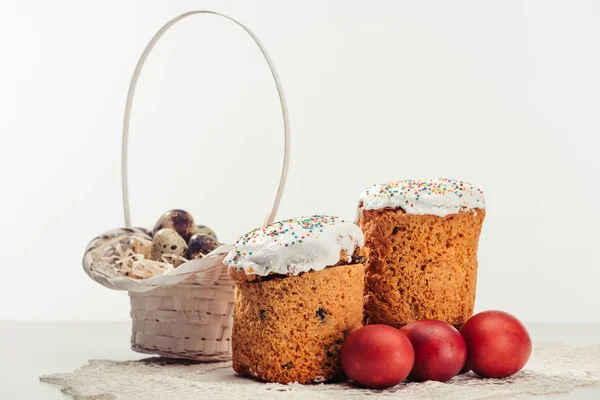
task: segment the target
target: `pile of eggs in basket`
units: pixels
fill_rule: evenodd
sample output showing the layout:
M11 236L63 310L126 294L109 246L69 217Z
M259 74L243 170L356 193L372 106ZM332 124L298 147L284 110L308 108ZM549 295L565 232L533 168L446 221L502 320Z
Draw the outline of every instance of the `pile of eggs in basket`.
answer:
M192 216L188 212L181 210L170 210L162 215L157 222L152 232L152 236L151 259L159 261L164 254L171 254L191 260L201 258L215 249L219 246L215 233L208 227L201 225L196 225Z
M109 251L107 260L111 260L114 264L118 273L134 279L146 279L169 272L188 261L202 258L220 246L215 233L208 227L201 225L196 225L193 218L188 212L177 209L168 211L160 217L152 231L142 228L134 228L143 233L134 236L126 235L117 242L113 250Z

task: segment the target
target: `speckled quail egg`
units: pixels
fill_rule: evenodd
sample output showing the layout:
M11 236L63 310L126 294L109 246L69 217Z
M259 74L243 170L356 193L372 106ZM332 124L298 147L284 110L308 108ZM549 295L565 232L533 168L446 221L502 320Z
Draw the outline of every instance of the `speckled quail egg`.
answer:
M213 230L206 226L202 225L196 225L195 229L194 234L201 234L210 236L216 240L218 240L217 237L216 233Z
M152 260L160 260L164 254L173 254L179 256L184 257L187 249L187 245L185 241L175 230L168 228L164 228L155 233L152 241L151 256Z
M208 235L200 234L195 234L190 238L186 255L186 258L190 260L203 258L207 254L217 248L219 244L214 238Z
M155 226L153 231L154 235L162 229L169 228L174 230L187 242L195 232L195 225L193 217L188 212L179 209L175 209L166 212L160 217Z

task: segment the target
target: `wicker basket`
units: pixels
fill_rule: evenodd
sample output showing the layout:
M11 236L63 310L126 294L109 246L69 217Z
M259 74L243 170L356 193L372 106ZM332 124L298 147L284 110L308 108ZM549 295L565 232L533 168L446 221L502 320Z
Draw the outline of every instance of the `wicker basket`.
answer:
M130 83L124 117L122 151L122 175L123 205L126 228L114 230L98 237L91 242L84 257L84 268L91 278L109 288L129 291L131 307L131 316L133 324L131 346L135 351L177 358L184 358L203 361L221 361L231 359L231 340L234 306L234 284L227 275L227 268L222 263L223 258L231 246L225 245L215 250L203 259L190 261L180 266L169 274L143 280L138 280L114 275L110 266L102 265L92 254L99 245L119 234L145 235L138 228L131 228L128 191L127 160L128 137L130 117L136 85L145 61L156 43L167 30L180 20L195 14L210 14L219 16L233 22L251 36L263 55L273 76L280 100L284 129L284 148L283 165L276 197L266 223L273 223L284 188L289 162L290 139L288 117L283 92L273 64L258 38L247 28L237 21L225 15L209 11L191 11L174 18L161 28L146 47L139 60Z
M190 359L204 361L219 361L231 359L231 340L234 306L234 282L229 278L226 267L221 261L231 248L231 245L222 245L201 259L188 261L166 274L146 279L134 279L122 275L115 266L113 255L122 238L148 238L147 234L139 228L120 228L105 233L96 238L88 245L83 262L86 271L92 279L111 289L128 290L130 298L132 325L131 348L137 352L157 354L169 357Z
M233 297L234 285L228 277L226 268L222 268L223 272L217 284L210 286L200 285L194 282L186 282L169 287L163 287L141 293L129 292L131 307L132 328L131 347L137 352L158 354L170 357L185 358L206 361L218 361L231 359L231 337L233 321L234 302Z

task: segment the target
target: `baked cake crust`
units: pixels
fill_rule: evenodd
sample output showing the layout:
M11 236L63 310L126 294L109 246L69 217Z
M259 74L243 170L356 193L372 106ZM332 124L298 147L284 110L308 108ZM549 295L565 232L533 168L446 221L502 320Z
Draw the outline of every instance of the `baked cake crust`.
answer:
M466 210L444 216L416 214L407 214L402 208L388 208L378 209L359 209L358 222L365 235L364 253L368 261L365 276L365 314L369 324L381 323L397 327L422 319L432 319L445 321L460 329L472 315L476 290L477 268L477 250L482 223L485 217L485 209Z
M339 360L338 354L347 335L363 325L364 267L361 263L324 268L320 271L311 271L292 276L279 275L258 281L239 279L236 283L234 324L232 337L233 355L233 368L236 372L270 382L287 383L293 382L306 383L334 381L341 380L344 376ZM230 267L230 273L242 279L236 270Z

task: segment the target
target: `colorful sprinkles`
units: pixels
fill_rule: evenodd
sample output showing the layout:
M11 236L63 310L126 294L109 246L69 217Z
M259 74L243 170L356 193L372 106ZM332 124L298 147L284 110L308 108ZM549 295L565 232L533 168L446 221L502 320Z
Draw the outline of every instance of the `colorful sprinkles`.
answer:
M471 183L445 178L441 178L436 180L410 180L392 181L384 184L378 185L376 192L371 192L368 188L365 194L373 196L386 195L392 197L395 195L405 196L413 193L416 197L416 202L420 200L421 196L434 194L441 195L453 194L461 198L467 193L472 196L475 191L483 195L483 191L474 187Z
M258 228L249 232L241 237L234 246L226 262L231 265L236 264L241 258L252 254L252 252L241 251L240 247L249 244L259 244L271 241L279 247L283 247L296 246L303 243L309 238L319 239L319 233L323 233L323 228L327 226L332 226L342 223L348 222L336 216L315 215L314 216L294 218L276 222L263 228Z
M400 180L371 186L362 193L359 199L359 205L367 209L374 209L388 207L399 207L408 212L439 215L446 215L452 211L456 211L460 209L485 208L485 202L482 191L469 182L445 178L417 180Z

